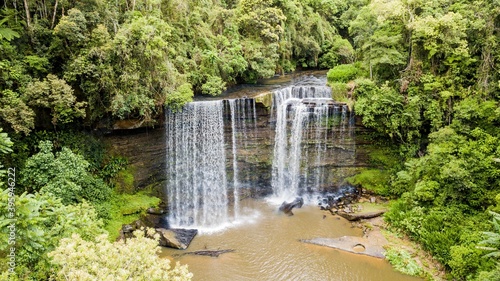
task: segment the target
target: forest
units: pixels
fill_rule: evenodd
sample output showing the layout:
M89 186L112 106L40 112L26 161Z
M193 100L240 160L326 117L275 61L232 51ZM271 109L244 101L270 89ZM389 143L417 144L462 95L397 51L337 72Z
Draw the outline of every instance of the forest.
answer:
M229 87L300 70L329 69L327 77L335 99L348 102L367 128L373 129L372 140L394 148L395 162L362 172L355 181L392 201L386 220L394 230L418 243L444 266L449 280L500 280L500 0L187 0L83 0L14 0L4 2L0 11L0 173L2 190L0 204L0 280L72 280L84 272L87 279L141 280L190 279L191 275L184 266L174 265L156 255L156 241L139 233L132 243L113 242L126 214L138 213L160 201L149 193L132 191L128 184L127 158L106 153L106 148L90 131L108 127L116 120L138 118L154 127L167 107L177 111L196 95L218 96ZM10 271L11 242L15 242L15 274ZM139 255L150 262L139 264L133 255ZM127 260L128 267L122 267L116 256ZM10 225L15 225L15 238L11 235ZM82 247L92 250L81 254ZM122 204L134 200L133 206ZM16 210L14 219L10 210Z

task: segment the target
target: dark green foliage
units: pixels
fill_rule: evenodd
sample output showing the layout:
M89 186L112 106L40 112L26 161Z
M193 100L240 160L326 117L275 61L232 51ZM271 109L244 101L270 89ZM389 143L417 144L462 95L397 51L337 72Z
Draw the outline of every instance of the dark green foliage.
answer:
M38 131L25 136L15 134L13 137L14 144L12 148L13 152L8 155L6 161L10 166L17 167L23 167L26 160L32 155L38 152L38 145L41 141L50 140L53 144L56 151L61 150L63 146L71 149L74 153L82 155L90 164L89 168L92 173L97 173L105 164L105 147L97 138L87 133L71 130L67 130L65 131ZM23 185L18 186L19 190L25 190Z
M53 154L53 144L49 141L39 143L40 152L27 159L20 182L23 186L28 186L33 190L52 194L61 199L64 204L68 204L80 202L85 199L89 201L96 202L107 200L111 195L111 189L100 179L93 176L89 171L90 164L80 155L73 153L69 148L64 148L59 152Z
M363 122L366 126L371 127L382 133L391 136L389 137L402 143L409 143L420 136L419 130L421 126L420 113L420 107L419 98L415 97L410 99L406 99L387 84L379 87L373 87L369 90L356 91L356 102L355 109L357 113L363 116Z
M482 257L481 250L476 247L481 240L481 233L492 229L487 223L487 210L498 210L500 189L500 108L499 72L494 70L500 67L499 39L500 27L498 20L500 6L498 1L411 1L397 0L391 1L371 0L367 1L350 1L346 12L340 18L347 20L349 35L352 40L360 69L368 69L370 79L361 78L352 66L334 67L329 73L329 83L338 91L339 85L331 83L352 80L352 98L356 100L354 107L366 127L373 128L383 140L389 138L401 147L400 154L406 158L404 167L380 169L366 170L350 179L355 183L363 185L385 195L400 197L385 216L392 226L403 230L445 265L453 280L495 280L498 270L490 257ZM382 176L383 171L390 174Z
M0 66L2 90L0 120L15 131L27 134L36 127L44 127L51 122L53 126L80 121L85 117L86 124L94 125L103 118L140 118L151 124L160 116L164 105L177 109L191 100L192 93L212 95L219 95L230 85L240 81L251 82L280 73L289 72L297 68L331 67L339 63L351 63L354 58L354 51L349 41L338 34L336 25L342 25L339 18L349 5L341 1L297 1L251 0L239 1L232 4L173 0L142 3L117 1L76 1L33 3L22 10L15 2L4 5L3 11L6 16L0 23ZM12 111L14 107L22 108L19 112Z

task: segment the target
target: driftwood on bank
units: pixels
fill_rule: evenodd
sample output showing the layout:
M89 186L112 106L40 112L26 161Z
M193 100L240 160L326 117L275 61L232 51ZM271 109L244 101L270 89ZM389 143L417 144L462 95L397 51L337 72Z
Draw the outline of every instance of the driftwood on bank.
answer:
M225 249L223 250L202 250L190 252L188 252L176 255L175 256L194 255L208 256L213 257L217 257L222 254L236 251L233 249Z
M348 213L341 211L336 213L340 216L350 221L355 221L363 219L367 219L374 218L380 216L386 212L386 210L382 210L378 211L371 212L353 213Z

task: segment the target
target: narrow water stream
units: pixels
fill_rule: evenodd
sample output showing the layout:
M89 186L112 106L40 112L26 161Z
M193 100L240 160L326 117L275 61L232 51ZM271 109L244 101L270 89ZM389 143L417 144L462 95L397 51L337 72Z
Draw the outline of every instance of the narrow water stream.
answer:
M202 234L197 236L186 251L164 248L161 255L189 266L189 270L194 273L194 280L218 281L273 280L339 280L354 281L358 280L369 281L391 281L422 280L397 273L386 260L344 252L330 248L302 243L299 239L308 239L318 237L340 237L346 235L362 236L362 231L357 228L352 228L350 222L319 210L316 206L306 205L300 209L294 209L295 216L287 216L277 211L277 206L263 200L247 199L240 202L241 212L241 221L223 231L210 234ZM213 250L233 249L234 252L222 254L219 258L182 254L189 252L206 249Z

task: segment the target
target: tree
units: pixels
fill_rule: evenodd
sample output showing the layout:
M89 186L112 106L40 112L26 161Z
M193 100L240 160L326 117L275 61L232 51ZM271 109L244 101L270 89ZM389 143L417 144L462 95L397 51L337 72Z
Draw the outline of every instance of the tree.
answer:
M111 195L111 189L100 179L93 176L89 171L89 164L82 156L75 154L68 148L64 148L59 152L53 154L53 144L49 141L45 141L39 143L40 152L29 158L26 162L20 184L33 190L52 194L61 199L64 204L78 203L85 199L94 202L98 202L108 199Z
M65 80L57 78L54 74L50 74L42 81L38 81L28 84L26 91L26 96L27 104L40 110L48 110L52 118L51 123L55 128L56 125L70 123L75 119L85 117L85 110L86 102L78 102L72 88L67 84Z
M35 114L33 110L27 106L25 102L20 98L19 94L10 90L5 90L1 92L0 101L0 116L5 123L9 124L12 129L17 133L24 133L25 135L29 134L34 127L34 122Z
M494 258L500 261L500 214L492 211L488 212L492 215L491 224L492 222L494 232L490 231L486 232L482 232L485 239L479 243L480 247L479 248L483 250L489 252L483 257L488 258Z
M104 233L102 221L97 219L97 215L92 206L85 202L77 205L63 205L61 200L50 194L29 194L25 193L15 196L15 214L13 218L8 210L9 190L5 189L0 192L0 238L0 251L1 261L0 270L2 274L0 278L8 277L7 255L11 250L12 243L9 243L10 231L7 225L15 225L15 245L16 265L15 270L18 280L27 280L31 278L45 280L49 278L52 270L47 255L51 251L55 249L61 238L68 237L73 233L77 233L84 239L90 239ZM8 280L15 280L12 274Z
M126 241L122 240L113 243L109 242L107 235L98 236L94 241L87 241L83 239L77 234L72 235L71 238L65 238L61 240L59 246L52 252L49 255L53 264L57 266L56 280L125 280L176 280L180 281L187 280L191 280L193 275L188 271L187 266L180 266L178 263L172 268L168 259L158 257L159 246L158 245L158 237L151 239L144 236L144 231L138 230L134 232L135 237ZM149 229L148 232L152 236L155 230Z
M410 145L420 136L420 128L422 123L420 116L420 102L419 97L412 97L407 100L387 84L384 85L380 88L372 84L371 86L362 85L355 90L356 100L355 109L358 114L362 115L364 125L372 128L388 136L392 139L400 143ZM357 80L358 84L371 84L361 79Z

